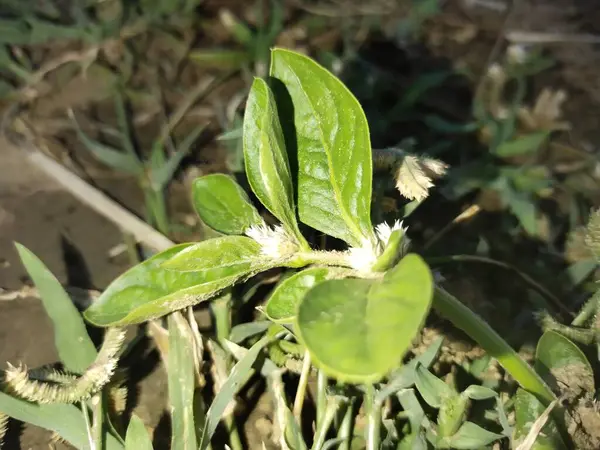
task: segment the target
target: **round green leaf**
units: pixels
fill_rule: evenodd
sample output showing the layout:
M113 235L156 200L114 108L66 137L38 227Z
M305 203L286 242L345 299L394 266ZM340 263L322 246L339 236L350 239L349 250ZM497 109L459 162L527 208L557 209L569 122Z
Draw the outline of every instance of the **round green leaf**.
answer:
M514 441L516 446L525 439L536 421L543 413L546 408L534 395L519 387L516 394L516 398L514 406L515 412ZM558 429L551 415L550 416L538 436L531 450L554 450L566 448L563 442Z
M582 389L591 392L595 391L594 372L587 358L580 348L566 337L555 331L548 330L544 333L538 342L536 350L535 370L552 386L578 390Z
M317 267L307 269L297 273L286 279L275 288L266 305L265 310L266 314L272 321L280 323L287 323L292 322L296 315L297 308L306 293L317 284L328 279L332 279L340 270L328 267Z
M411 254L402 259L399 264L387 273L381 281L358 279L330 280L318 284L308 292L299 306L296 321L297 334L309 351L314 361L329 375L343 381L359 383L369 383L379 380L398 364L424 321L430 307L433 291L433 280L428 265L417 255Z
M195 179L192 188L193 203L196 211L205 224L217 231L226 234L244 234L246 230L252 226L264 223L257 210L251 203L244 189L232 178L223 174L211 174Z

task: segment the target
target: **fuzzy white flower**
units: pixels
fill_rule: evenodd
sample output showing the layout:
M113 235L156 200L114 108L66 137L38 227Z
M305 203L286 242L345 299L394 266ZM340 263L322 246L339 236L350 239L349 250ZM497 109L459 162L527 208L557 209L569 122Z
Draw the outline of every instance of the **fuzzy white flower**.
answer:
M291 255L297 251L298 246L295 240L285 229L282 225L278 225L271 227L265 224L254 225L246 230L245 234L259 243L263 254L274 259Z
M384 222L376 226L376 231L379 241L384 249L386 247L393 232L398 230L402 230L403 234L405 234L408 228L403 228L403 222L396 220L392 226Z
M374 246L368 239L364 239L360 247L352 247L347 250L347 257L348 261L352 268L359 271L368 271L378 258L381 252L380 246Z

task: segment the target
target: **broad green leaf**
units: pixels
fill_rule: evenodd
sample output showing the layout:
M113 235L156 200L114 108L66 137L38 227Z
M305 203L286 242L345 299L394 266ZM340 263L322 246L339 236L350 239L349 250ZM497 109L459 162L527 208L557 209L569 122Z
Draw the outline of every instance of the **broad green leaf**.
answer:
M200 441L199 450L206 450L221 418L221 417L227 406L237 392L243 381L246 380L255 362L263 348L271 342L271 338L263 338L252 346L248 351L236 364L233 368L229 376L214 399L206 415L206 424Z
M211 298L223 289L231 285L248 273L242 270L234 271L231 267L193 272L178 272L163 268L162 264L183 250L189 248L191 244L181 244L158 254L129 270L112 282L103 293L84 313L85 319L98 326L116 326L141 323Z
M252 85L246 107L243 124L243 145L245 168L249 183L257 197L269 211L283 223L286 227L300 242L304 241L297 224L294 200L294 192L290 168L283 135L273 94L264 80L256 78Z
M128 425L125 440L125 450L153 450L153 445L147 430L142 420L137 415L133 414Z
M162 264L163 268L179 272L202 272L213 273L218 272L220 276L234 275L242 272L255 270L258 266L266 266L265 260L269 260L261 253L261 246L253 239L243 236L223 236L194 244L184 249Z
M296 135L298 166L298 204L300 221L320 231L343 240L357 248L374 239L370 217L370 207L372 191L372 156L368 124L364 113L358 101L339 79L313 60L303 55L283 49L272 49L270 75L284 84L293 106L293 123ZM292 111L283 111L291 115ZM278 97L278 102L285 100Z
M549 135L549 131L540 131L519 137L515 139L501 144L496 148L494 153L498 156L503 157L509 157L529 154L537 151L547 138Z
M466 421L452 437L448 439L448 443L450 444L451 448L468 450L484 448L486 446L499 439L503 439L503 435L502 435L488 431L479 426L474 423Z
M454 390L443 381L438 378L422 365L418 364L416 368L415 381L415 386L427 404L434 408L440 408L445 400L457 394L454 391Z
M514 439L515 447L522 440L526 438L531 428L537 419L542 415L546 408L535 396L521 388L520 387L517 391L514 408L515 410L515 418ZM566 449L557 427L552 417L549 417L537 438L531 450L551 450Z
M524 361L518 353L481 318L456 298L441 288L436 287L433 302L433 307L437 313L448 320L455 326L463 331L483 348L491 357L495 358L510 375L522 386L542 398L548 403L554 400L555 396L539 375L535 372L531 366Z
M75 127L75 129L79 138L84 145L98 160L112 168L118 170L134 175L140 175L143 170L143 166L139 159L130 153L121 151L92 139L82 130L72 114L71 117Z
M590 363L585 355L577 345L558 332L549 330L545 332L539 340L536 349L535 369L550 385L557 384L568 389L582 389L588 392L595 392L594 373Z
M301 271L286 279L276 287L266 304L265 308L265 312L268 317L275 322L282 323L288 323L293 321L296 315L298 306L308 291L313 287L319 283L329 279L333 279L341 270L328 267L316 267Z
M271 326L271 322L267 320L265 321L255 321L237 325L232 328L230 333L229 340L237 344L242 342L248 338L264 332Z
M194 339L190 326L180 313L175 313L168 316L169 343L168 364L167 368L170 412L171 416L171 450L197 450L194 416L195 366Z
M471 385L463 392L463 396L464 395L471 399L476 400L484 400L496 397L497 393L493 389L483 386L475 385Z
M95 360L97 353L96 349L87 332L83 318L59 282L46 267L42 261L23 245L16 243L16 247L22 262L38 290L44 307L53 324L55 344L60 359L68 371L75 373L83 373L90 364Z
M197 178L193 183L192 192L193 201L196 211L205 224L219 232L226 234L244 234L246 230L252 226L263 223L261 216L251 203L245 191L233 178L223 174L212 174Z
M55 432L63 439L72 444L75 448L83 450L90 450L90 442L88 437L86 424L80 409L73 405L63 404L49 404L39 405L15 398L0 391L0 412L5 414L17 420L27 423ZM123 450L123 446L115 437L106 432L104 441L106 450Z
M310 289L299 306L296 321L296 331L317 365L323 368L326 373L342 381L365 383L378 381L399 363L425 319L430 305L433 287L432 275L428 267L419 256L412 254L402 259L398 265L387 273L381 281L359 279L327 280Z
M204 130L206 126L202 125L197 127L186 136L177 147L175 151L166 162L159 168L152 171L151 178L153 184L156 190L163 190L172 179L180 165L183 159L189 152L192 146L196 140Z
M455 394L442 399L437 421L438 425L438 434L442 437L448 437L454 435L465 420L466 412L468 407L469 401L468 397L461 395Z

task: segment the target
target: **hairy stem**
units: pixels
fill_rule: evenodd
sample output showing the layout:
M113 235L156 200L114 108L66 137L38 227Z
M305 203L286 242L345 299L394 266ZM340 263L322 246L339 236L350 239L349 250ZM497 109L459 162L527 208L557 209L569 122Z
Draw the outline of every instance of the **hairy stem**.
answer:
M309 353L307 349L304 356L303 364L297 389L293 407L293 414L296 419L300 427L301 425L301 415L308 384L308 378L310 373L311 363L311 359Z
M340 397L332 397L327 400L327 404L321 422L317 426L317 427L313 444L311 448L313 450L319 450L322 448L327 436L327 433L331 425L342 400Z
M367 415L366 450L380 450L380 437L381 415L381 408L379 404L375 399L375 389L373 385L367 385L365 399Z

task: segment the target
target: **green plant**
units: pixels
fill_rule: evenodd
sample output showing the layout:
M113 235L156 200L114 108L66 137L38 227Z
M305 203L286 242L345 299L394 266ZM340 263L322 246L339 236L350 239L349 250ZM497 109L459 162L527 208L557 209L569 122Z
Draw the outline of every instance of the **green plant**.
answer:
M256 77L249 95L243 125L245 171L253 193L278 222L269 226L234 179L216 173L196 179L193 189L194 205L205 223L223 235L198 243L179 244L125 271L83 314L89 323L108 329L107 337L93 363L86 370L37 380L23 368L11 368L5 376L6 386L14 396L37 402L81 402L104 391L116 364L123 327L168 316L169 334L168 368L170 377L169 387L174 425L173 448L190 444L206 449L231 399L255 369L265 376L276 402L276 415L282 446L296 449L309 448L299 426L309 378L314 365L317 373L316 426L311 448L320 449L337 443L348 449L361 431L368 450L400 441L401 424L389 419L387 398L400 392L412 435L420 436L421 428L415 421L414 399L409 390L414 384L427 403L440 410L436 429L430 425L424 437L439 448L480 446L507 435L493 433L464 420L467 400L492 397L488 389L474 386L461 393L441 382L425 369L434 361L441 342L402 365L431 308L476 340L541 405L551 404L556 397L543 380L488 324L434 282L430 268L419 255L407 252L408 237L402 223L371 225L372 159L368 124L359 103L337 78L306 56L282 49L272 50L269 82ZM198 407L202 382L199 370L202 358L199 335L192 316L184 317L182 311L202 302L211 301L214 311L235 286L274 268L293 269L293 275L283 278L264 305L265 314L275 325L253 324L243 330L230 329L226 320L217 322L218 345L238 360L208 408ZM302 357L299 381L291 411L281 384L281 369L270 359L254 365L264 349ZM366 421L364 429L354 426L355 406L361 403ZM311 241L309 227L323 234L318 247ZM249 350L232 342L235 333L237 342L254 341ZM343 240L349 249L339 250Z
M144 193L147 221L164 234L168 234L170 227L164 191L172 179L180 165L181 161L187 156L194 143L204 129L204 126L197 127L178 143L167 156L166 150L171 143L170 137L161 135L155 139L146 161L140 158L140 151L136 149L135 141L127 117L125 100L118 90L115 95L115 109L120 130L117 132L122 148L115 148L92 139L86 135L77 122L72 111L70 114L78 136L84 145L97 159L114 169L136 177L139 185Z

